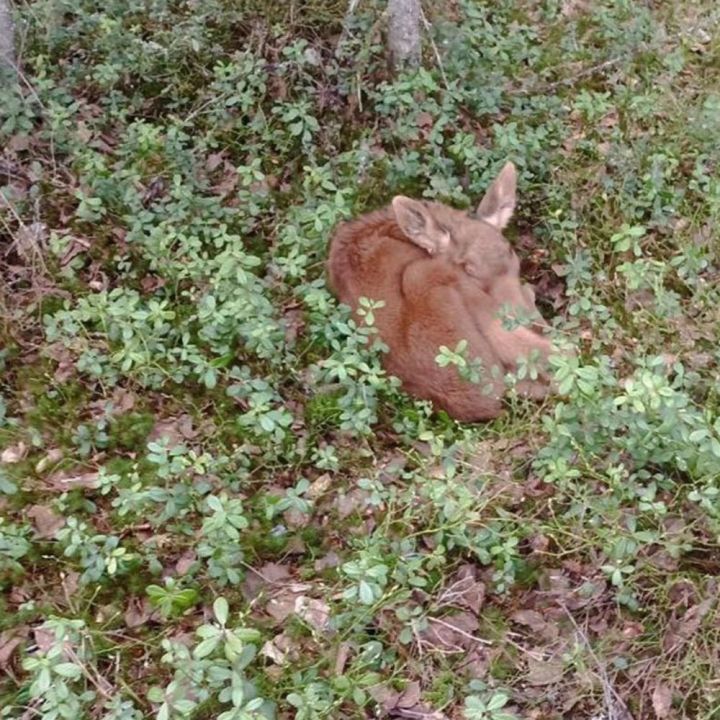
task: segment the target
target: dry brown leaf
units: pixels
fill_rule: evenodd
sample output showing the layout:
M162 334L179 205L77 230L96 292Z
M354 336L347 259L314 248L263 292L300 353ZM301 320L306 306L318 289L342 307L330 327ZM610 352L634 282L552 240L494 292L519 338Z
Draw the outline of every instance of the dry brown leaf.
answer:
M18 256L26 263L30 263L42 257L47 243L48 235L48 227L43 223L39 222L35 222L28 225L22 224L15 233L15 237L14 248Z
M275 563L269 563L256 570L250 567L248 574L241 584L241 591L248 603L256 598L270 586L288 581L291 576L290 571L286 566Z
M292 307L284 310L283 314L285 333L285 341L288 346L293 346L299 336L301 336L305 327L304 312L302 308L298 307Z
M0 634L0 668L4 668L8 666L16 649L23 644L29 635L30 629L26 626L20 626L7 630Z
M284 631L264 644L260 652L279 666L291 662L296 662L298 657L297 643L288 635Z
M397 702L398 707L403 708L412 708L419 703L421 695L421 690L419 682L410 682L404 689Z
M644 625L642 623L634 621L626 621L623 626L622 633L622 637L625 639L634 639L643 635L645 631Z
M157 290L164 287L168 283L165 278L154 275L145 275L140 282L143 292L147 294L153 293Z
M223 197L232 192L239 182L239 176L235 167L230 163L226 161L223 164L223 173L219 181L214 184L212 190L218 195Z
M206 163L206 169L210 172L212 172L220 166L220 164L224 162L224 153L222 150L221 152L213 153L208 155Z
M534 610L519 610L510 617L517 623L525 626L536 632L542 632L546 626L546 622L542 614Z
M546 536L541 534L537 534L530 537L530 546L533 552L539 554L546 553L548 549L550 544L550 539Z
M330 609L328 605L320 600L301 595L295 598L294 612L302 619L306 622L318 633L327 633L329 629Z
M569 579L562 569L558 568L546 568L542 570L540 577L540 589L555 596L559 596L564 599L571 595L571 584Z
M45 481L50 487L50 488L60 492L65 492L73 489L80 488L95 489L99 473L96 471L74 475L67 475L60 473L56 473L49 476Z
M296 603L297 599L304 595L311 587L310 585L301 583L290 583L274 591L273 596L268 602L266 606L266 610L276 621L279 624L283 623L288 617L296 612Z
M17 585L12 587L8 597L11 604L16 605L20 605L27 602L33 598L33 592L29 589L27 585Z
M420 698L420 685L416 682L410 682L403 692L396 691L385 685L378 685L368 689L369 694L379 706L380 717L385 716L418 720L447 720L447 716L442 713L414 700Z
M327 569L332 569L337 567L341 564L341 559L335 551L330 551L324 556L315 561L314 568L316 572L321 572Z
M673 557L669 552L663 549L659 549L647 555L646 560L648 564L656 568L663 570L668 573L674 573L678 570L679 563L678 559Z
M259 568L258 573L267 583L277 584L286 582L291 576L290 570L287 566L277 563L267 563Z
M27 150L30 146L30 138L27 134L17 133L9 138L5 145L5 149L15 153Z
M321 475L311 484L306 493L306 496L311 500L316 500L327 492L331 487L333 479L330 474L326 473Z
M72 352L65 346L59 343L44 345L42 353L56 362L55 377L56 382L61 383L66 381L75 373L75 358Z
M180 444L185 440L191 440L195 438L198 433L193 427L193 420L191 416L187 414L183 414L177 417L166 418L156 422L148 438L151 441L155 441L165 437L169 442L169 446L173 447Z
M379 684L368 688L368 693L379 706L380 711L386 714L393 710L397 705L397 701L400 695L400 693L383 684Z
M441 712L433 709L424 704L419 704L407 708L399 706L391 713L391 717L406 718L409 720L448 720L448 716Z
M531 655L527 659L527 665L528 669L525 679L528 684L535 686L541 686L555 683L561 680L564 672L564 667L562 661L554 659L539 659Z
M416 121L419 126L425 128L431 128L434 123L434 119L430 112L422 111L417 114Z
M0 668L5 668L9 663L16 648L23 644L24 640L22 637L17 636L6 639L4 632L0 637Z
M53 448L48 451L46 455L38 461L35 467L36 473L41 474L50 466L60 461L64 455L60 448Z
M68 598L72 598L78 589L80 576L79 572L73 571L68 571L67 573L61 574L63 591L67 599Z
M53 538L58 530L64 526L66 520L61 516L57 515L51 508L41 505L31 505L27 511L28 518L32 520L35 527L36 537L40 539L46 539Z
M130 391L121 387L116 387L109 399L103 399L96 401L90 403L91 415L94 419L113 417L124 414L130 410L135 406L136 396Z
M128 605L124 614L124 619L126 627L131 629L143 626L150 620L154 613L148 598L130 598Z
M440 618L429 618L429 626L419 634L423 641L436 648L448 651L459 652L466 651L477 646L482 641L474 636L479 626L478 621L474 616L467 612L460 612Z
M304 555L307 551L306 545L302 539L298 536L292 536L285 546L284 551L288 556L293 555Z
M178 560L175 567L177 574L181 577L185 575L196 561L197 557L193 550L187 550Z
M359 488L354 488L351 492L339 494L334 503L341 519L344 519L356 512L361 514L366 506L368 496L367 492Z
M69 236L67 245L64 253L60 261L60 265L64 268L77 256L90 249L91 245L90 241L85 238L74 236Z
M295 595L283 596L272 598L269 600L266 606L266 610L276 622L277 625L281 625L288 617L294 613L295 603Z
M588 4L587 0L564 0L561 6L561 12L564 17L573 17L587 10L588 8Z
M672 689L666 684L662 683L658 683L655 688L652 694L652 702L656 717L661 719L668 717L671 708L672 700Z
M662 643L663 650L666 652L672 651L686 642L697 632L703 619L715 602L715 598L708 598L703 602L688 609L681 620L674 620L670 622Z
M4 449L0 455L0 462L7 464L14 464L23 460L27 453L27 447L25 443L21 441Z
M260 651L260 654L268 658L278 665L285 665L287 654L277 646L273 640L269 640L264 643Z
M33 630L34 642L41 654L47 654L55 642L55 636L52 631L41 626Z
M449 583L442 593L438 601L439 605L452 605L467 609L478 615L484 603L486 590L485 584L477 579L478 571L474 565L466 564L461 566L452 577Z
M701 54L707 52L708 47L714 36L702 27L696 27L692 33L692 37L695 42L691 46L692 51Z
M335 675L339 676L343 675L350 653L351 645L346 642L341 642L338 647L334 665L334 669Z
M463 664L463 668L470 679L481 679L486 678L491 664L492 658L491 652L485 647L478 646L469 651L464 660Z
M287 526L292 529L298 529L306 527L308 524L308 514L296 508L291 508L285 511L282 516Z
M689 607L692 603L697 601L698 597L697 590L694 584L689 580L685 579L681 579L672 584L668 592L668 596L670 601L674 607Z

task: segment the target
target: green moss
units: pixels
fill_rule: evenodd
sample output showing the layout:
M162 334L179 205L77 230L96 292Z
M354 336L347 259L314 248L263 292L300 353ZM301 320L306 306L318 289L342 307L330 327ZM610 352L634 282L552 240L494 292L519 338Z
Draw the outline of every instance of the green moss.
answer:
M504 653L493 658L489 668L489 673L491 677L498 681L507 682L517 674L520 667L521 660L515 648L508 647Z
M61 446L70 445L72 434L79 423L89 400L88 392L80 382L73 380L60 384L55 383L51 375L33 374L24 384L34 399L34 406L26 413L26 418L31 426L45 436L52 438L53 442Z
M137 450L144 451L146 443L155 422L154 414L147 412L130 412L119 416L113 419L109 426L108 435L110 448L120 448L128 450Z
M432 685L424 692L424 699L434 707L443 707L448 705L457 694L456 684L460 678L450 670L444 670L437 673L432 679Z
M319 393L313 396L305 405L305 419L310 430L319 431L326 427L335 423L340 416L341 412L339 405L339 400L342 395L340 391L329 393Z
M322 548L325 540L325 536L321 529L315 525L309 525L300 531L300 536L308 551L309 552Z
M538 568L534 563L528 562L522 558L518 558L515 563L515 581L519 589L520 588L530 589L535 586L538 579Z
M244 536L244 543L247 548L251 549L253 555L259 559L265 559L274 558L282 554L290 539L290 535L272 533L269 525L260 531L248 533Z

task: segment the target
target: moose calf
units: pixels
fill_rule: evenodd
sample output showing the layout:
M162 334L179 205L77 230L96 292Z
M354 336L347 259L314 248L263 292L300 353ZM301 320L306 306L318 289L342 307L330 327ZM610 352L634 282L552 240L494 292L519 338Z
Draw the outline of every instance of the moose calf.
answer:
M516 202L516 171L513 163L507 163L482 199L474 216L438 203L416 201L403 196L394 197L390 207L339 225L331 241L328 264L329 281L339 300L357 311L360 297L385 302L374 314L379 336L390 350L384 359L385 370L399 378L408 393L429 400L460 421L490 420L501 414L505 372L517 370L519 360L537 350L542 366L551 350L551 344L541 333L545 324L536 311L534 291L519 280L519 259L501 233L512 215ZM467 359L479 359L484 373L479 384L463 379L455 366L439 367L435 359L442 345L453 350L461 339L467 341ZM537 380L524 379L516 386L520 393L533 398L542 398L550 388L547 376L542 372ZM514 329L503 328L501 310L525 316L530 312L536 319L531 327L522 325Z

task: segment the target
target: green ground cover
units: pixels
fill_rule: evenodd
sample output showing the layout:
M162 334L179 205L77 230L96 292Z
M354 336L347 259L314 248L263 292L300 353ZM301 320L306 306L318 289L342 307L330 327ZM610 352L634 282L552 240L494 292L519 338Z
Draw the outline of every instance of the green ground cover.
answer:
M720 219L720 8L711 0L643 3L626 0L462 0L428 5L424 70L393 79L384 61L382 3L363 0L345 22L345 1L26 0L17 5L21 82L0 91L0 718L204 719L401 717L439 720L720 718L720 496L718 223ZM460 426L403 395L367 343L373 327L355 325L325 287L324 262L333 225L402 193L470 207L507 158L519 169L519 208L509 234L556 332L579 346L579 358L556 363L561 395L539 405L510 399L507 415L490 424Z

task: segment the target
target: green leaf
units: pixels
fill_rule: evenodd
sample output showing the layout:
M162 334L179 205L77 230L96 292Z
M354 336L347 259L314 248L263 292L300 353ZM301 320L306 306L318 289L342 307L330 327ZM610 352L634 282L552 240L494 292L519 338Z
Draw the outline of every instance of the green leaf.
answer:
M220 642L220 635L206 639L196 646L193 652L194 657L200 659L208 656L216 649Z
M366 605L371 605L374 601L374 595L372 587L365 581L361 581L359 584L359 598L362 603Z
M213 605L213 610L216 618L220 624L224 626L227 623L229 608L227 600L223 597L218 597L215 601Z
M174 709L178 711L182 714L187 715L195 708L197 704L195 701L188 699L181 699L174 702Z
M174 599L174 604L180 608L186 609L196 602L198 595L198 591L193 588L187 588L177 593Z
M630 249L630 237L624 237L620 236L619 239L614 241L614 247L615 251L620 252L624 252ZM618 237L617 235L613 237Z
M508 700L508 696L503 693L496 693L490 700L487 704L487 710L492 711L497 710L505 706Z
M203 379L205 385L207 389L211 390L215 388L217 384L217 373L216 369L211 367L212 368L208 368L204 374Z
M233 661L242 653L244 646L242 642L234 632L225 630L225 654L228 660Z
M165 697L165 690L157 686L152 686L154 687L149 688L146 695L147 699L152 703L158 704L163 702Z
M221 501L215 496L211 495L212 496L208 496L207 501L208 507L212 510L216 512L222 512L223 508Z
M199 637L206 639L219 637L223 631L215 625L206 624L197 628L196 633Z
M148 597L152 600L158 600L165 597L166 593L165 589L157 585L148 585L146 588L146 593Z
M232 689L231 694L231 702L233 706L237 708L242 707L245 698L245 694L244 689L242 683L236 683Z
M238 658L236 659L235 664L238 670L241 670L247 667L254 659L257 653L257 649L255 645L249 644L244 646Z
M261 633L257 629L251 628L247 628L246 627L233 629L233 633L243 642L255 642L261 638Z
M43 693L51 686L52 682L51 674L49 668L42 668L38 676L36 683L38 690Z
M711 441L711 448L712 452L716 457L720 458L720 440L719 442L717 438L712 438Z
M6 473L0 470L0 493L7 495L12 495L16 493L18 488L16 483L10 480Z
M413 639L413 635L411 627L405 627L400 633L398 637L400 643L404 645L410 644Z
M61 663L53 666L53 672L63 677L74 679L79 678L82 674L81 668L76 664L67 662L69 663Z

